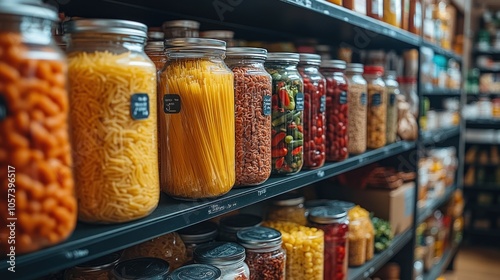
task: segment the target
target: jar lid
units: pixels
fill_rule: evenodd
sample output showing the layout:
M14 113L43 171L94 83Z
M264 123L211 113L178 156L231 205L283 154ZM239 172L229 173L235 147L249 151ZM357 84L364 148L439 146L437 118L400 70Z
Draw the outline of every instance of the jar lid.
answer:
M416 77L398 77L397 80L398 83L403 84L412 84L416 83L417 80Z
M164 47L164 42L162 41L150 41L146 43L145 50L152 50L163 51Z
M346 71L351 72L358 73L362 74L364 71L364 65L359 63L348 63L346 67Z
M325 60L321 62L321 67L327 68L331 68L342 69L340 70L346 69L346 62L342 60Z
M5 15L11 15L28 16L37 18L46 19L53 21L56 21L58 18L57 12L54 7L44 4L39 0L10 0L8 1L0 1L0 14Z
M267 61L277 61L294 62L298 63L300 59L300 57L298 53L278 52L270 52L272 53L268 53L268 56Z
M276 197L271 201L273 205L282 206L297 206L305 202L305 198L301 195L297 193L290 192L292 193L286 193L282 195Z
M369 66L364 66L364 74L372 74L383 75L384 73L384 68L382 66L368 65Z
M240 230L252 227L258 226L262 223L263 219L259 216L248 214L238 214L223 218L220 222L220 230L222 231L235 233Z
M84 33L89 32L96 33L100 33L119 34L137 36L147 38L147 26L144 24L138 22L126 20L106 19L82 19L78 20L70 21L65 24L65 33Z
M226 49L226 56L227 58L232 57L230 58L237 57L250 57L257 58L266 59L267 55L267 50L263 48L240 47L239 47L231 47Z
M230 242L214 242L212 243L207 243L199 245L194 249L194 260L198 263L217 265L228 265L236 263L245 260L245 249L240 245L236 243Z
M216 280L220 278L222 273L220 269L212 265L204 264L191 264L189 265L183 266L175 270L168 276L167 280Z
M161 31L153 30L149 30L147 34L149 42L150 41L163 41L164 39L164 33Z
M181 27L194 29L198 29L200 25L200 23L196 21L188 20L174 20L172 21L167 21L162 24L162 28L164 29L174 27Z
M101 270L112 267L118 262L121 256L121 252L114 252L116 253L109 254L93 260L77 265L76 268L83 269L87 271L94 271Z
M309 215L308 218L313 222L321 224L329 224L340 221L341 219L345 218L347 214L345 210L339 207L333 206L320 206L322 207L317 207L313 208L309 211Z
M203 243L208 242L215 239L217 236L217 226L215 223L208 221L199 223L189 227L179 230L178 233L185 244L186 243L190 244Z
M181 51L196 50L220 50L225 51L226 47L226 43L221 40L201 38L174 38L172 39L167 39L164 41L165 51L168 53Z
M165 278L169 271L169 263L162 259L149 257L144 258L140 258L132 259L120 262L114 267L113 273L117 278L122 279L135 279L150 280L165 279Z
M348 211L356 206L356 204L352 202L337 200L332 200L327 204L330 206L339 207L345 210L346 211Z
M234 33L233 31L225 30L207 30L209 31L204 31L200 33L200 37L204 38L221 39L231 39L234 37Z
M282 234L278 231L274 229L266 227L257 227L253 227L248 229L242 230L237 232L237 242L246 248L255 249L271 247L277 246L281 245L282 241Z
M300 63L304 63L316 65L320 65L321 63L321 56L317 54L301 53L299 55Z

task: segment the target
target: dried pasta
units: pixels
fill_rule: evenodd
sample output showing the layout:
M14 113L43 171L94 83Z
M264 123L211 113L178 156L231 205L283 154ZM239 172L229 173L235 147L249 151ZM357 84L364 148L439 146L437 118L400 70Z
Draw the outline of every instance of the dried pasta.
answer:
M156 70L150 60L145 57L128 53L116 54L104 51L91 53L75 52L69 54L69 71L71 118L71 133L74 149L75 180L79 207L79 219L83 221L103 223L125 222L146 216L156 208L159 198L158 151L157 144ZM131 94L146 93L149 99L149 118L137 120L131 117Z

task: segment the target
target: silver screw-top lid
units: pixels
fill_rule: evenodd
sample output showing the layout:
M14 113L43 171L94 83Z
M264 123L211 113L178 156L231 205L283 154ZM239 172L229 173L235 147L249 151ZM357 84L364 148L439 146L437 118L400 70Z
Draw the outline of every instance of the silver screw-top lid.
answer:
M86 32L95 33L118 34L124 35L137 36L147 38L147 26L144 24L138 22L126 20L106 19L82 19L68 22L65 25L65 33L88 33Z
M278 52L270 52L272 53L268 53L268 55L267 62L274 61L292 62L298 63L300 59L300 57L298 53Z
M266 59L267 55L267 50L262 48L242 47L231 47L226 49L226 58L232 58L247 57L263 59Z
M299 205L304 203L305 199L302 195L295 193L287 193L282 195L278 196L271 201L273 205L282 206L299 206Z
M345 210L339 207L331 206L320 206L322 207L317 207L310 209L308 217L309 220L316 223L321 224L329 224L333 223L338 222L346 218L347 214Z
M183 266L175 270L168 276L167 280L217 280L221 277L221 273L220 269L212 265L204 264L192 264L190 265Z
M352 202L347 201L335 200L331 200L328 205L331 206L339 207L345 210L346 211L348 211L356 206L356 204Z
M162 41L150 41L146 44L145 49L147 51L163 51L164 49L164 42Z
M152 280L165 279L169 271L169 264L165 260L157 258L145 257L147 258L140 258L132 259L120 262L114 267L113 274L119 279L128 279L133 280L137 279L146 280Z
M50 20L55 22L58 18L57 12L55 8L49 5L43 4L41 0L4 0L0 2L0 15L13 15L26 16Z
M165 29L165 28L180 27L194 29L198 29L200 25L200 23L196 21L188 20L174 20L172 21L167 21L162 24L162 28Z
M194 250L194 258L195 262L204 264L219 265L228 265L240 262L245 259L245 249L240 245L236 243L230 242L214 242L198 245Z
M363 74L364 70L364 65L359 63L350 63L348 64L347 65L346 72L351 72L361 74Z
M325 60L321 62L321 67L324 68L331 68L342 69L340 70L346 69L346 62L342 60Z
M200 37L204 38L221 39L231 39L234 37L234 33L233 31L225 30L210 30L208 31L204 31L200 33Z
M208 242L214 240L217 236L218 233L216 224L212 222L207 221L179 230L178 232L184 243L191 244L195 244Z
M150 41L163 41L164 39L164 32L155 30L149 30L147 34L149 42Z
M253 249L267 248L271 247L280 246L282 243L282 236L280 232L274 229L266 227L259 227L261 226L242 230L237 232L237 242L246 248Z
M317 54L300 53L299 55L300 57L300 61L298 62L305 64L320 65L321 63L321 56Z
M164 44L165 50L168 53L176 52L180 51L205 50L219 50L226 51L226 43L221 40L201 38L174 38L165 40Z

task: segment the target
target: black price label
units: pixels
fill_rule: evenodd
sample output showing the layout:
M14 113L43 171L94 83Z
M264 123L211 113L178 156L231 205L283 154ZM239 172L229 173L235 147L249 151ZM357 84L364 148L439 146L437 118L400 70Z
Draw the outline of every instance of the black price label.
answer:
M321 95L320 102L320 112L325 112L326 110L326 97L324 94L322 97Z
M267 95L263 96L263 115L267 116L270 115L271 115L271 97L270 95Z
M0 121L6 119L7 115L7 104L6 99L2 96L0 96Z
M374 93L371 98L371 106L380 106L382 102L381 98L381 94L379 93Z
M389 97L389 105L392 106L395 104L396 96L395 94L390 94Z
M147 119L149 116L149 98L148 94L144 93L136 93L138 94L133 94L131 97L131 107L130 105L132 119L137 120Z
M163 97L164 106L163 107L165 113L168 114L175 114L180 112L181 110L181 99L179 95L177 94L165 94Z
M339 99L339 104L341 104L342 105L347 103L347 93L346 91L342 91L340 94Z
M367 94L365 93L361 93L360 97L360 101L361 105L365 106L367 103Z
M295 109L298 111L303 111L304 109L304 94L299 92L300 93L297 93L295 97L296 107Z

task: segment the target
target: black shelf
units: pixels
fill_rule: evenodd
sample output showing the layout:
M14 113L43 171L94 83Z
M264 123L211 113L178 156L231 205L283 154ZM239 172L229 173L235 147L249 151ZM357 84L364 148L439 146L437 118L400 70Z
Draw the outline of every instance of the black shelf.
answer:
M395 236L389 248L384 251L380 253L375 255L373 259L367 262L363 265L359 267L353 268L349 268L348 275L348 280L361 280L366 279L376 272L385 264L407 244L412 238L412 229L410 229L399 235Z
M500 205L481 205L469 203L469 204L466 205L466 208L469 209L476 211L493 212L493 213L498 212L500 213Z
M471 186L467 185L463 187L464 192L500 192L500 185L490 184L485 184L483 185L473 185Z
M457 54L454 52L450 50L445 49L435 44L425 40L422 41L422 46L425 47L431 48L436 54L439 54L444 56L448 58L452 58L459 62L462 62L462 56Z
M69 239L64 243L16 258L16 266L31 269L19 269L16 273L16 280L36 278L128 247L153 238L220 215L267 199L313 183L371 163L397 155L415 148L415 142L409 142L401 141L348 159L338 163L328 163L324 167L314 170L300 172L293 176L271 178L263 184L255 187L233 189L227 194L219 198L193 202L180 202L162 195L158 208L149 216L137 221L116 225L91 225L79 223L75 231ZM8 265L3 259L0 265L0 279L5 279Z
M456 126L452 127L444 128L441 128L436 131L422 131L421 134L422 140L421 140L424 145L430 145L440 143L449 139L456 136L460 135L460 127Z
M470 128L487 129L500 129L500 119L475 119L473 120L466 120L466 127Z
M449 200L454 191L457 189L456 185L452 185L454 186L447 187L445 190L444 194L438 197L431 199L426 200L425 206L422 207L417 209L417 225L423 222L424 221L433 214L434 211L442 205Z
M461 93L461 90L448 89L440 88L433 88L431 89L423 89L422 91L422 95L427 96L445 96L460 97Z
M431 269L431 270L424 274L423 280L434 280L438 278L443 272L446 268L455 254L456 254L458 248L459 247L455 245L446 250L443 255L439 262L434 265Z
M496 56L500 56L500 50L493 49L487 50L482 50L474 49L473 52L476 55L487 55Z
M474 228L470 229L464 229L464 233L467 235L471 235L481 237L479 236L486 237L493 237L498 238L499 235L500 237L500 229L481 229Z

